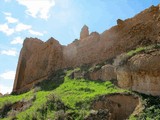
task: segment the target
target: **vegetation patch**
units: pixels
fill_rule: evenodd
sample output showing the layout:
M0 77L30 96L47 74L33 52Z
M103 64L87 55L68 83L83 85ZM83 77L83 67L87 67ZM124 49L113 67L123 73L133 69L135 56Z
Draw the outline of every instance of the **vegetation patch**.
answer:
M0 108L2 108L7 100L8 102L13 103L23 100L25 98L26 100L35 97L35 99L32 103L32 106L25 110L15 114L14 119L22 120L33 120L60 119L64 119L79 120L84 119L84 118L90 111L90 105L93 100L101 95L109 94L114 93L120 92L124 92L124 90L119 89L114 86L111 82L107 81L108 82L94 81L82 79L72 79L68 76L72 73L72 70L66 72L65 70L63 71L58 72L60 73L55 74L48 79L36 85L37 87L35 88L31 91L23 94L17 95L12 95L0 98ZM6 120L13 119L13 116L8 116L4 117L4 120Z
M160 49L160 44L151 44L153 45L139 47L126 53L120 54L122 55L117 56L113 64L116 66L122 66L127 63L128 60L133 56L137 54L144 53L149 53L157 49Z
M160 97L152 96L150 95L140 94L141 98L142 96L143 101L144 109L142 113L140 115L136 116L133 116L129 119L134 120L159 120L160 118Z

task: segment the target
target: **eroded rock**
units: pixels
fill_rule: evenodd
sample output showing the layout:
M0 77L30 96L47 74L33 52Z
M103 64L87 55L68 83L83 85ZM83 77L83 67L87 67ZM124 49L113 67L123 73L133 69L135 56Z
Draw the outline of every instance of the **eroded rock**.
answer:
M137 109L141 109L142 108L138 106L141 106L141 100L137 97L139 96L131 95L132 94L114 93L116 94L106 95L102 96L98 98L98 99L94 101L91 108L94 110L106 110L106 109L108 110L108 114L106 114L107 120L122 120L126 119L132 114L137 111L140 111ZM101 119L96 119L99 120ZM88 120L90 120L89 118Z
M89 78L93 80L103 80L103 81L116 79L116 74L114 70L114 66L109 64L102 66L101 69L97 70L98 71L93 71L89 73Z
M89 115L90 116L88 116L83 120L109 120L110 118L110 114L108 109L101 109L97 110L92 110Z
M87 26L85 25L84 25L81 30L80 37L81 40L89 36L89 31Z
M160 74L160 66L159 62L160 58L160 50L155 50L148 53L141 53L136 55L132 57L127 61L125 65L119 66L117 69L117 75L118 85L123 88L131 89L131 90L146 94L150 95L159 96L160 94Z

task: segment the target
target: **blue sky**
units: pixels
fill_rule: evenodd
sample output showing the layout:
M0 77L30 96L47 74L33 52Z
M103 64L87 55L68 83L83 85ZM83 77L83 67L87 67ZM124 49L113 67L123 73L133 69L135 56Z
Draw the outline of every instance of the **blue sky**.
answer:
M21 49L24 38L29 37L35 37L39 38L44 41L48 40L51 36L58 40L61 44L66 45L72 42L74 39L79 38L79 34L82 26L85 24L89 27L90 32L96 31L100 33L109 28L116 25L116 20L120 18L121 19L126 19L132 17L141 11L153 5L159 5L160 0L0 0L0 92L5 93L10 92L12 89L16 69L20 50Z

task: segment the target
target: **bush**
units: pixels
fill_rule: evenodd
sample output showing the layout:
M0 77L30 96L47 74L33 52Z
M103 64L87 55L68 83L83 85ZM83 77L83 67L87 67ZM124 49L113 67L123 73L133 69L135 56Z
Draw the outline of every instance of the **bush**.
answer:
M160 120L160 97L157 97L149 95L141 94L144 104L144 108L145 107L143 111L137 118L139 120L147 120L145 119L152 120Z

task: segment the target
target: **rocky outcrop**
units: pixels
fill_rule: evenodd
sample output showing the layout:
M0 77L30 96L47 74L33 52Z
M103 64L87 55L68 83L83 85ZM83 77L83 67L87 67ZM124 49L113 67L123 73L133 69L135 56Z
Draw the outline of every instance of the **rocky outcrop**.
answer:
M118 85L123 88L129 89L142 93L150 95L159 96L160 94L160 74L160 62L159 64L160 56L160 51L159 49L157 50L148 51L147 53L142 53L135 55L128 60L127 63L121 66L118 66L116 72L117 70L117 75Z
M24 111L32 106L32 103L35 99L32 98L32 99L25 101L27 100L18 101L13 103L9 102L7 102L2 106L4 107L0 108L0 119L3 119L7 117L12 116L13 118L17 118L14 116L20 112Z
M142 108L141 100L136 96L129 94L116 93L116 94L107 95L99 97L99 98L92 103L92 109L95 110L99 110L103 111L101 110L107 111L105 115L107 116L101 115L107 118L107 120L122 120L126 119L132 114L137 114L141 111L143 107ZM94 119L86 119L89 120L102 120L100 119L96 119L92 118ZM95 116L90 116L90 118L94 117Z
M90 72L89 74L89 78L92 80L103 80L103 81L116 79L116 74L114 70L114 66L109 64L102 66L101 69L100 69L96 71Z
M84 25L81 30L80 34L80 38L81 40L89 36L89 33L88 26Z
M1 94L0 92L0 97L3 96L2 92Z
M26 38L24 42L23 47L21 51L18 65L14 85L13 91L21 89L24 91L26 88L26 90L32 87L37 82L49 76L49 74L56 70L61 68L62 62L63 61L62 56L62 47L59 43L59 42L52 38L50 39L46 42L45 43L37 39L27 38Z
M97 66L93 66L88 70L86 71L79 68L80 69L76 69L71 73L70 78L72 79L76 78L77 79L81 79L81 78L93 80L103 80L101 81L115 80L116 78L116 74L114 70L115 68L114 66L110 64L107 64L99 68L98 69L99 65L97 68Z
M80 37L81 40L76 41L66 46L59 45L59 42L52 38L47 41L48 42L43 42L35 38L26 38L23 45L20 55L17 69L16 76L14 83L13 92L18 92L23 91L32 87L37 82L43 80L49 76L53 72L59 69L63 69L63 68L80 66L86 64L96 64L102 62L106 60L114 57L124 52L132 49L136 47L137 45L142 44L160 42L159 36L160 32L159 15L159 6L153 6L150 8L145 10L139 14L132 18L123 21L118 19L118 25L113 27L110 29L105 31L101 34L94 32L89 35L88 29L85 25L82 29Z
M110 120L110 114L108 109L98 109L100 110L95 110L97 111L93 110L90 112L89 116L88 116L83 120Z

